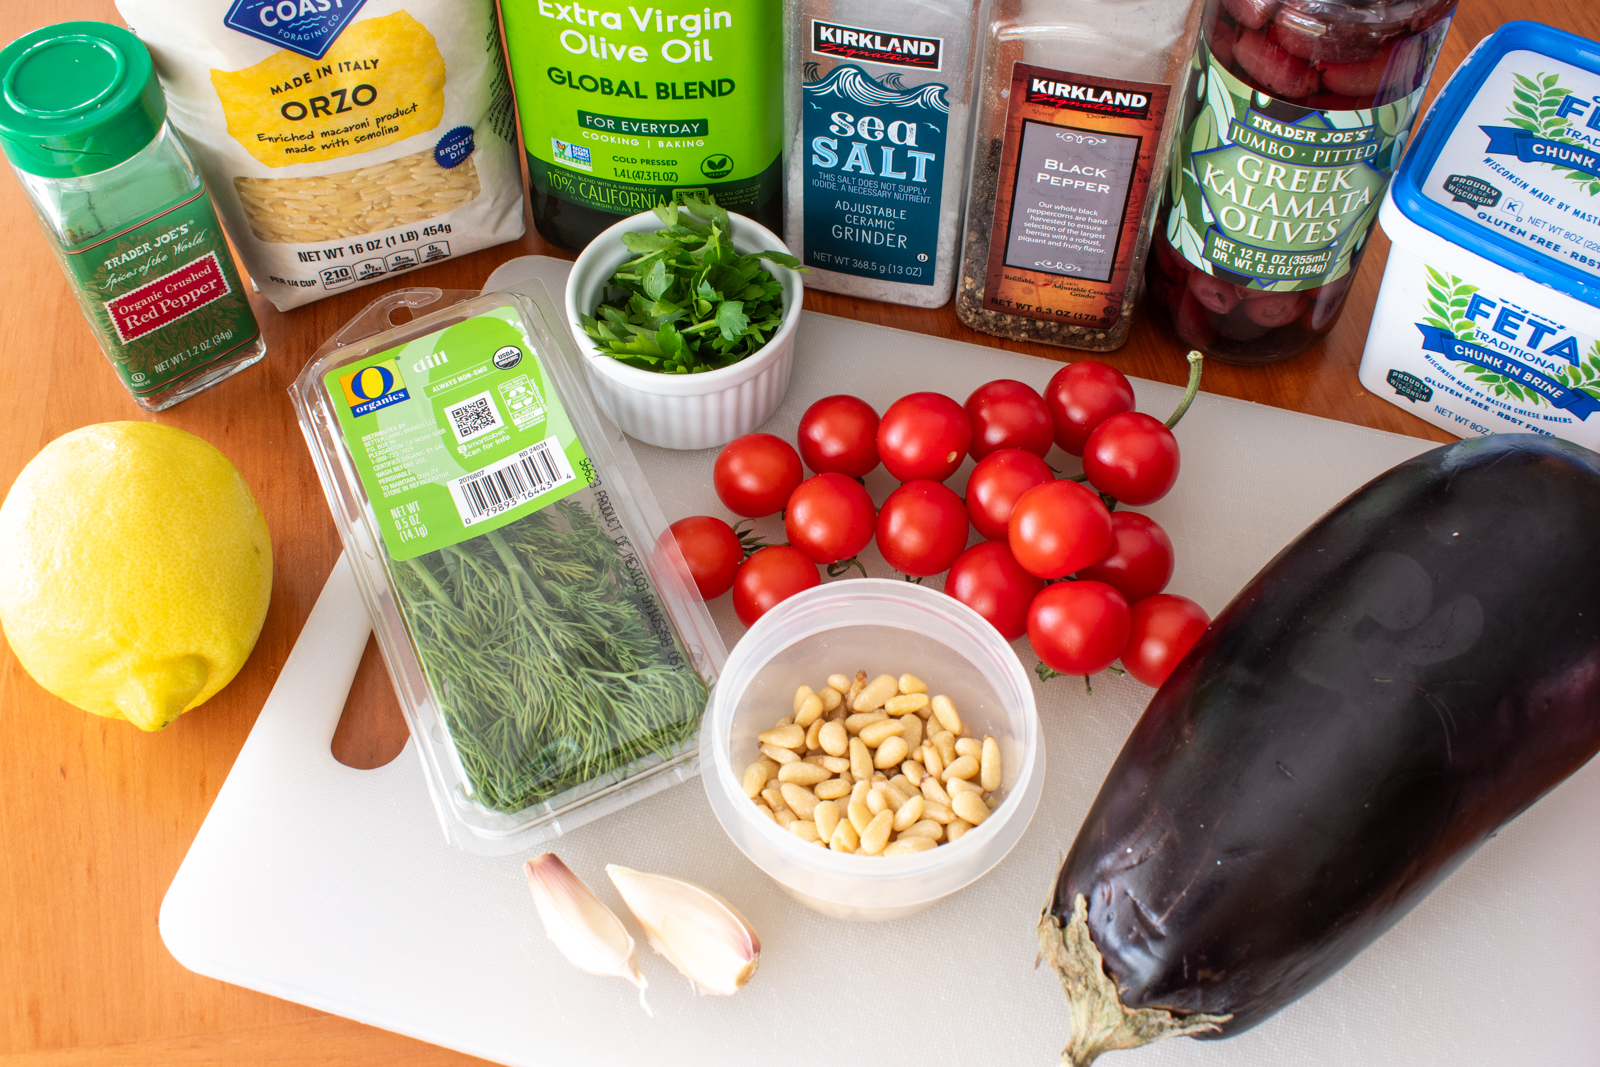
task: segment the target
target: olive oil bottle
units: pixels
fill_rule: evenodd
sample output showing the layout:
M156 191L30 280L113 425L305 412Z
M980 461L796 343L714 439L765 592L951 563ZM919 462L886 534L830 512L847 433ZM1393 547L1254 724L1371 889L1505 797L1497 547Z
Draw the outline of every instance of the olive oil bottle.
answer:
M771 0L668 0L660 6L596 1L595 7L542 0L502 0L505 33L529 171L529 194L534 224L545 239L570 251L578 251L600 232L622 218L690 194L709 194L722 206L776 231L781 230L783 105L782 5Z

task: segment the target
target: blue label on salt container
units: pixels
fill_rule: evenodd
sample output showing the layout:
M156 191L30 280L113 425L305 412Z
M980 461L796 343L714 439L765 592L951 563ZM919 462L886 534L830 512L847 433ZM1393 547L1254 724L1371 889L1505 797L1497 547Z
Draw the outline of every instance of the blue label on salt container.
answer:
M804 240L806 265L840 273L931 286L934 281L949 110L945 86L934 82L906 88L895 73L877 81L856 65L840 65L822 79L802 86L802 122L805 141Z

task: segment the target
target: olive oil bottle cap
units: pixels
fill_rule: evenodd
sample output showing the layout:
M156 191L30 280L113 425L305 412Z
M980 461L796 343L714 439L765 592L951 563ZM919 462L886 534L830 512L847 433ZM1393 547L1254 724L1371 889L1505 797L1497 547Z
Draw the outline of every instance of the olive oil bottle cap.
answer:
M147 48L129 31L105 22L81 21L56 24L28 33L0 50L0 146L14 166L23 171L49 178L68 178L102 172L132 157L156 137L166 118L166 103Z

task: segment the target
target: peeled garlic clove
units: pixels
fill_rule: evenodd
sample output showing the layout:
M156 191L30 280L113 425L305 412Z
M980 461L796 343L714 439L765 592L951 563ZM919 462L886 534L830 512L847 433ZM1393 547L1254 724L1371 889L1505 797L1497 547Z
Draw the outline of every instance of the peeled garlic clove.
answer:
M643 873L613 864L605 868L621 895L646 932L650 944L703 992L730 996L750 979L759 964L760 944L758 936L741 914L722 898L694 884L666 876Z
M649 1011L643 995L647 982L638 966L635 943L621 922L566 865L555 853L544 853L526 862L524 867L530 890L549 938L570 962L586 972L603 977L613 976L625 978L639 988L641 1005Z

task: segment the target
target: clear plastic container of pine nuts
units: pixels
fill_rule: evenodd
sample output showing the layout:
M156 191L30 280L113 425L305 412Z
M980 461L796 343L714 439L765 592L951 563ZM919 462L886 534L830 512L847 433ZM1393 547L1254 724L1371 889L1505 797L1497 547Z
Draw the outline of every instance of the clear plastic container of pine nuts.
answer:
M884 921L915 913L974 882L996 866L1022 837L1037 807L1045 776L1043 740L1029 677L1013 650L985 620L953 598L911 583L877 578L827 583L791 597L763 616L734 647L701 726L701 774L715 815L736 846L793 898L824 914L853 921ZM863 855L834 851L796 836L759 811L741 784L745 769L758 755L759 735L791 710L798 686L821 687L834 674L854 675L860 669L869 676L909 673L927 682L930 692L947 695L973 737L993 736L1001 750L1002 775L993 812L956 841L907 856Z

